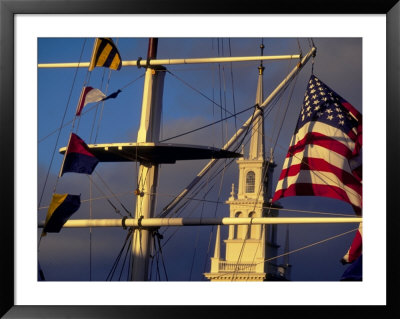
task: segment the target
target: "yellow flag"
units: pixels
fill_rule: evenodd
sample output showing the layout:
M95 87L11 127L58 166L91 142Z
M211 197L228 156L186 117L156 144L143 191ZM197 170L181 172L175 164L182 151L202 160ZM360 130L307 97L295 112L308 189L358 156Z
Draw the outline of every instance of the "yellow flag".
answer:
M111 38L96 38L89 67L89 71L92 71L96 67L106 67L115 70L120 70L122 65L122 60L117 48L113 42Z
M71 216L74 213L79 209L80 205L80 195L60 194L53 194L52 200L49 206L43 230L42 236L45 236L47 232L59 232L65 223Z

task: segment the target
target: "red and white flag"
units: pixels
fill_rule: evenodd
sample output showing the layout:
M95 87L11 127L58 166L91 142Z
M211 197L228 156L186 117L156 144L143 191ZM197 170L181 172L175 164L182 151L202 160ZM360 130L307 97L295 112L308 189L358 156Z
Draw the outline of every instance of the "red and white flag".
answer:
M98 89L92 88L94 87L83 87L80 97L76 112L76 116L80 116L83 107L89 103L92 103L102 101L105 97L106 99L106 95Z

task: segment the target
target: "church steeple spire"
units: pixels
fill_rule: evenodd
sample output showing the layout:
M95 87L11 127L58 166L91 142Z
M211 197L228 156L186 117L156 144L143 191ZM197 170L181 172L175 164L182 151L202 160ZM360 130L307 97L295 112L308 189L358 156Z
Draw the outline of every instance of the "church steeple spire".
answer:
M264 159L265 154L264 135L264 122L263 113L259 113L261 114L255 118L252 128L249 155L249 159ZM260 105L263 103L263 75L264 67L261 60L259 68L258 69L259 71L257 88L256 95L255 104ZM263 54L264 45L262 43L260 47L262 56Z

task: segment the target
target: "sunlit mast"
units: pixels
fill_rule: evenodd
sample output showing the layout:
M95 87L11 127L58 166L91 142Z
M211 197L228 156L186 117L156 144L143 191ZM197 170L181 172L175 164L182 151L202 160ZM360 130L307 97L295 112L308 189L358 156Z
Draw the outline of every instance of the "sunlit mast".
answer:
M145 75L140 125L137 136L137 143L158 142L160 133L160 123L162 107L162 102L165 72L165 68L161 66L155 67L147 67ZM159 165L156 163L140 161L140 164L137 178L136 201L136 207L135 218L139 219L150 218L154 218L155 202L155 197L157 192L158 172ZM132 280L146 280L148 273L148 263L151 244L151 231L147 228L138 227L134 229L132 240ZM149 43L147 57L148 61L156 58L157 51L158 39L150 38Z

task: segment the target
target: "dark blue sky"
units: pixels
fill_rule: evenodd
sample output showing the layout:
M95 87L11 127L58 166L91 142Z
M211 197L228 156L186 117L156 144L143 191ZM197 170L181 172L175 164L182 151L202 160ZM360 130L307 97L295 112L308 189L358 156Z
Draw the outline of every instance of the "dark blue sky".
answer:
M221 111L199 92L223 105L231 112L242 110L254 104L259 61L234 64L169 66L165 81L162 127L163 139L220 119ZM105 280L126 236L126 229L92 229L91 236L88 229L64 229L58 234L50 234L42 240L39 259L47 279L57 281L87 281L90 277L90 262L92 280L99 281ZM88 143L135 142L140 114L144 68L126 67L119 71L112 71L108 85L109 71L97 67L91 74L90 85L99 88L103 77L102 91L107 94L123 89L117 99L107 101L102 109L92 109L80 118L78 134ZM58 133L51 134L60 126L66 106L65 123L71 122L87 70L80 68L75 78L75 69L38 69L38 199L41 195ZM314 74L362 112L362 38L314 38L317 51L314 67ZM167 242L163 250L168 279L172 281L204 281L202 273L209 271L209 258L214 249L215 229L207 226L166 230L163 241ZM292 281L338 281L345 268L339 261L348 248L355 234L350 234L291 254L289 260L292 265ZM158 58L186 58L195 57L259 55L260 38L188 39L160 38ZM108 194L107 187L117 194L125 207L134 213L134 190L136 177L136 163L100 163L95 171L106 181L107 188L98 177L93 175L96 184ZM82 51L81 62L89 61L94 39L42 38L38 41L38 63L78 62ZM207 161L192 161L173 165L162 165L160 170L159 189L156 213L176 194L189 183ZM274 154L277 165L274 178L274 188L295 126L308 79L311 74L311 60L298 77L290 102L287 116ZM295 250L355 228L354 224L338 225L290 225L290 250ZM280 200L283 207L313 212L320 212L353 215L352 208L347 204L333 199L298 197ZM221 147L234 131L235 122L231 119L226 127L217 126L170 141L174 143L196 144ZM265 39L264 55L297 54L300 46L304 55L309 49L308 39ZM296 62L281 61L265 63L264 98L268 95ZM57 192L81 193L83 200L90 198L88 177L72 173L64 175L57 183ZM228 198L232 183L237 184L237 167L234 162L226 171L222 180L218 178L208 200L224 202ZM135 60L139 57L146 58L147 38L133 39L115 39L123 60ZM202 203L194 201L181 216L228 216L229 210L226 204ZM276 124L288 102L290 88L276 104L266 120L266 148L271 146L278 131ZM48 206L62 158L56 151L40 207ZM120 218L104 198L93 201L92 218ZM56 149L66 145L71 127L69 123L61 132ZM89 204L86 200L72 218L89 218ZM279 228L279 253L283 252L286 225ZM320 216L306 213L282 212L280 216ZM247 112L237 118L237 126L241 125L252 113ZM103 197L102 193L93 185L92 198ZM44 220L47 209L38 211L38 220ZM227 237L227 229L223 226L222 239ZM117 201L112 202L123 212Z

